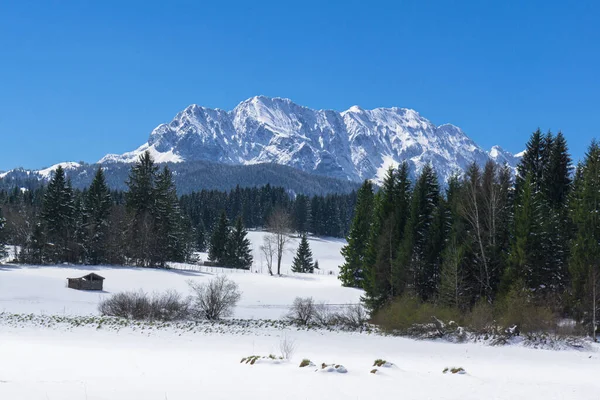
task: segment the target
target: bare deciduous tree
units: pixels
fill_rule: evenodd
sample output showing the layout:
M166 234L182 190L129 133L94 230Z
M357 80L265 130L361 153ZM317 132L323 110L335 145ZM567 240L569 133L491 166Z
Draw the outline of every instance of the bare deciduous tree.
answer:
M291 321L299 325L307 325L314 320L317 312L316 305L312 297L302 298L296 297L290 310L287 317Z
M231 316L235 307L241 296L238 286L235 282L229 279L224 275L220 275L205 283L199 283L192 281L188 281L188 284L193 291L191 307L192 316L199 319L217 320L226 317Z
M259 247L264 256L266 261L269 274L273 275L272 269L273 267L273 261L276 253L275 238L269 234L263 237L263 245Z
M295 340L289 338L284 334L280 341L280 349L281 357L286 360L290 360L295 350Z
M281 263L283 255L287 249L288 245L291 240L290 236L291 230L291 219L289 214L284 210L278 207L270 216L268 220L267 227L270 233L267 235L271 237L271 241L274 245L275 254L277 262L277 274L281 276Z

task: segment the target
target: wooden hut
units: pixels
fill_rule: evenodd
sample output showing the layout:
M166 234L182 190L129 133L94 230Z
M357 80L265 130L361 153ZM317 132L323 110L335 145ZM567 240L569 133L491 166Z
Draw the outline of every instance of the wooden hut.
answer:
M90 273L86 275L79 278L67 278L68 282L68 287L71 288L81 290L103 290L103 280L106 278L94 273Z

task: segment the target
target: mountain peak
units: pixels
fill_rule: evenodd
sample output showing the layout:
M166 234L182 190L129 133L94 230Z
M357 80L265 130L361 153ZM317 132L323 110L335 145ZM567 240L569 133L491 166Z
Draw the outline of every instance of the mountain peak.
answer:
M107 155L99 162L134 162L142 151L149 150L158 161L180 162L202 160L231 164L275 163L291 166L304 171L355 181L370 179L378 180L382 167L407 161L414 175L427 163L433 165L441 179L445 179L475 162L482 165L488 160L497 158L510 163L514 161L510 153L494 149L489 153L478 146L458 127L451 124L435 125L412 109L395 107L366 110L356 105L343 112L328 110L314 110L297 104L286 98L259 95L242 101L231 111L207 108L192 104L182 111L169 124L162 124L154 129L148 142L131 152L120 155Z

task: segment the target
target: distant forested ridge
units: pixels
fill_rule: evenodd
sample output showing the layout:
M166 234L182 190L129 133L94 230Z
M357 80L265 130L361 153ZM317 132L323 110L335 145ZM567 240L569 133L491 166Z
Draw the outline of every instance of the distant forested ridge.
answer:
M269 184L274 187L283 187L293 193L311 195L320 195L332 193L348 193L358 188L358 183L307 173L291 167L271 163L250 165L232 165L215 163L207 161L192 161L181 163L166 163L173 175L174 182L180 195L203 190L216 190L225 191L233 189L237 186L246 187L259 187ZM123 191L127 189L126 183L132 164L128 163L111 163L109 164L81 164L73 168L65 169L65 174L70 180L73 188L82 190L89 187L99 166L103 168L106 183L111 190ZM47 179L35 171L16 169L8 172L4 178L0 179L0 189L7 190L17 187L33 190L47 183Z

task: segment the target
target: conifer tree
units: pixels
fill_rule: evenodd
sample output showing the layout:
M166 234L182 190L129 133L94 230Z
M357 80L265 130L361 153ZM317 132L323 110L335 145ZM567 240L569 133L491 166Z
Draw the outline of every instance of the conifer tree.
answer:
M342 248L341 253L344 258L345 262L340 268L340 273L339 278L344 286L361 288L363 284L364 278L365 259L367 250L371 224L373 216L373 205L374 199L372 182L366 180L358 191L354 216L348 237L346 238L347 244Z
M581 318L587 321L590 326L590 332L595 340L600 313L600 221L599 217L600 211L600 146L594 140L588 149L583 166L576 176L575 190L572 199L572 217L576 232L571 248L570 268L574 294Z
M239 269L251 269L253 258L250 241L247 237L247 232L244 228L242 218L238 216L234 227L229 236L229 238L226 251L228 260L227 265Z
M312 256L312 252L310 249L306 234L301 235L301 240L295 256L292 263L292 271L298 273L314 273L314 265Z
M218 265L224 265L228 261L227 256L227 246L230 236L230 232L229 223L225 211L223 210L215 227L212 234L209 249L209 260L210 260Z
M70 184L67 180L62 166L58 166L46 190L44 197L41 217L44 223L45 232L46 239L48 243L48 261L56 263L61 262L74 262L71 250L75 218L73 193Z
M176 189L171 171L166 165L161 172L156 176L154 195L155 200L152 209L152 214L154 218L154 227L155 231L153 247L153 263L162 267L165 267L167 261L185 261L187 247L182 217L180 211Z
M457 176L453 176L449 180L446 192L447 206L448 231L447 233L448 239L442 255L442 260L439 294L439 298L442 304L449 307L464 308L469 304L469 283L467 278L469 269L468 263L470 251L470 245L469 238L465 223L461 215L462 197L462 183Z
M440 197L437 176L430 165L426 165L422 170L413 192L410 214L401 248L401 257L399 266L403 271L406 282L410 290L425 301L435 294L436 283L439 279L440 255L442 248L443 235L441 231L443 224L440 223L443 212L440 207Z
M3 215L2 208L0 208L0 259L6 256L6 241L5 234L6 220Z
M86 260L92 264L108 263L108 237L110 229L109 222L111 207L112 206L110 192L106 183L102 168L98 168L89 189L85 195L84 214L84 225L86 233L85 243L86 253Z
M153 246L155 240L153 210L155 199L154 185L158 168L155 164L149 152L149 150L140 155L138 162L131 169L127 183L128 189L125 197L129 218L127 237L127 244L129 256L134 264L141 266L151 266L153 259Z
M28 238L25 247L21 250L20 259L24 262L34 264L44 264L47 262L46 255L46 242L42 225L39 223L35 223L31 234Z
M518 202L515 207L513 238L510 249L509 266L504 278L504 287L505 292L511 289L513 284L520 282L524 283L528 289L533 290L537 289L541 283L541 277L543 259L538 258L539 250L541 248L540 237L541 237L540 226L541 212L539 192L536 192L535 185L533 181L533 176L530 172L526 177L522 184Z

